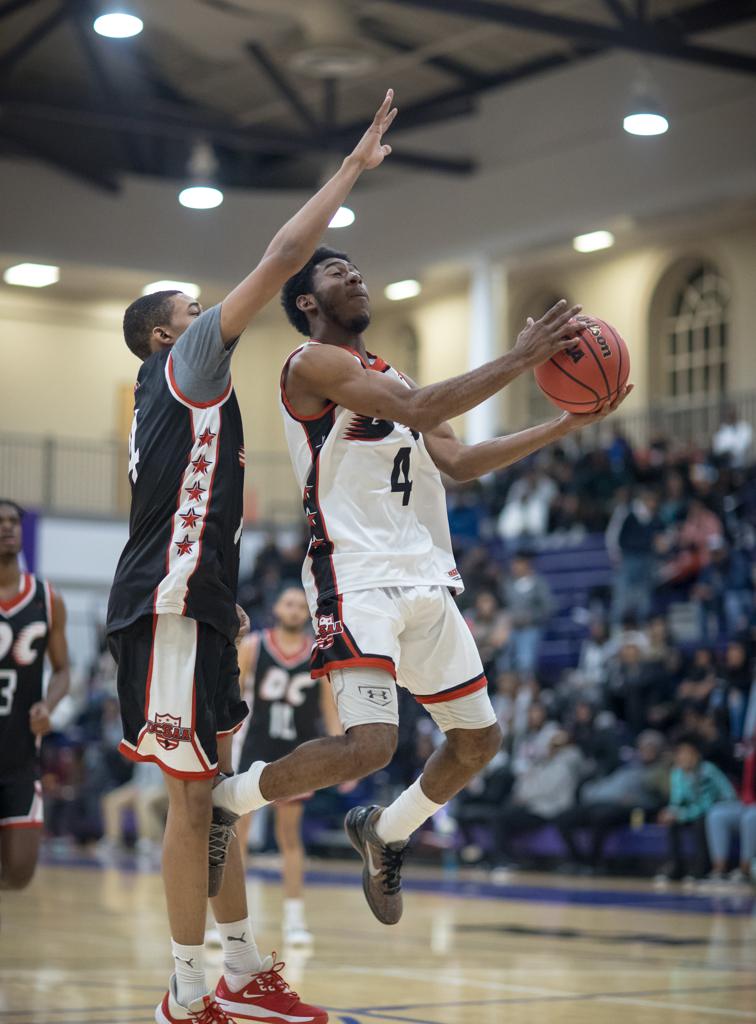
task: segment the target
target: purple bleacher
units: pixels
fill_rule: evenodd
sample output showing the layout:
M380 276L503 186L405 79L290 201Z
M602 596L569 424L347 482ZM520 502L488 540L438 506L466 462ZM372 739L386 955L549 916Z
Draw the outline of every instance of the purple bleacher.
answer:
M613 569L607 552L603 533L586 536L581 542L570 547L538 551L533 556L534 567L547 581L554 597L555 613L548 627L541 646L539 668L548 677L557 676L561 670L576 666L581 643L587 632L585 625L575 620L574 609L588 607L591 593L597 588L611 588Z

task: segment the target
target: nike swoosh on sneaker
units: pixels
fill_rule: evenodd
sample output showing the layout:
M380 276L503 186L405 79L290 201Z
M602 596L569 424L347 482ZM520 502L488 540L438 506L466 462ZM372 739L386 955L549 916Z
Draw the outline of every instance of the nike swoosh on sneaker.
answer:
M365 847L366 851L366 858L369 874L373 877L377 877L380 873L380 869L376 868L373 861L371 853L369 844L366 843Z
M218 1002L229 1015L251 1020L264 1019L274 1018L292 1024L311 1024L314 1018L310 1016L293 1015L280 1012L264 1007L254 1007L263 1011L263 1015L259 1017L250 1017L249 1012L251 1008L248 1003L235 1003L232 999L218 998Z

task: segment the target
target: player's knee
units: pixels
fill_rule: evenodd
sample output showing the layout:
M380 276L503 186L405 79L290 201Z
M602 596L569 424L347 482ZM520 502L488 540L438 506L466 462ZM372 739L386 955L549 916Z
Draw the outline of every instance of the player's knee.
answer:
M6 890L23 890L30 884L34 876L36 864L31 864L11 861L3 864L0 873L0 887Z
M375 724L357 727L348 734L353 741L353 759L351 763L354 769L355 776L362 777L384 768L392 759L396 750L398 739L398 730L396 726L384 724Z
M171 813L176 814L180 817L184 825L193 831L200 831L209 830L212 814L212 807L211 786L206 780L196 782L182 781L177 785L173 784L170 789Z
M449 734L446 739L452 744L456 758L473 773L479 771L494 757L501 747L503 736L499 725L496 723L486 728L471 730L454 730L454 735Z

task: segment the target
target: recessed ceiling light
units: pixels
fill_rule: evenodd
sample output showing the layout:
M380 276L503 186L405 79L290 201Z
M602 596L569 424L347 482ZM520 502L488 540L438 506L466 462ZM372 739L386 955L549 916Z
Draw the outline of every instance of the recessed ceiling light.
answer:
M416 280L412 279L408 279L389 284L385 287L384 292L385 297L393 301L399 301L417 296L422 290L421 284Z
M146 295L160 291L171 290L177 290L195 299L199 297L201 289L196 283L166 280L161 280L150 283L144 286L141 294Z
M576 236L573 240L573 247L577 252L586 253L604 249L612 246L615 240L613 235L610 231L604 230L598 230Z
M669 123L666 117L657 112L649 111L637 111L624 117L623 124L624 130L629 133L640 136L653 136L666 133L669 127Z
M344 228L350 226L355 220L355 213L349 207L341 206L334 215L328 225L329 228Z
M209 186L191 186L182 190L179 194L179 201L183 206L193 209L212 209L220 205L223 201L224 197L223 193L220 189Z
M23 263L7 268L2 276L6 283L12 285L39 288L48 286L59 282L60 270L58 266L29 263Z
M96 18L93 24L94 31L103 36L111 38L128 38L139 34L143 29L143 23L141 19L133 15L123 12L109 12Z

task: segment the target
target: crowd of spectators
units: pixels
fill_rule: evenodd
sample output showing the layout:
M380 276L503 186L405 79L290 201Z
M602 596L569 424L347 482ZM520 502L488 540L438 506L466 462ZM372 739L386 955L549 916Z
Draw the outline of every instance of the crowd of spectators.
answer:
M751 428L729 412L706 450L659 437L644 447L632 446L618 428L605 444L553 446L525 462L466 486L450 486L448 503L454 543L466 589L459 602L479 647L504 740L500 754L453 803L450 810L463 858L499 867L528 859L522 839L552 825L561 861L578 872L604 871L608 840L617 829L639 830L654 823L668 844L667 878L713 874L719 880L733 866L736 881L756 873L756 816L754 766L756 731L754 552L756 541L756 471L750 459ZM53 737L45 746L46 787L52 832L118 844L125 807L131 810L144 844L157 844L162 803L157 775L134 773L115 750L120 736L110 657L104 653L92 672L88 700L66 737ZM595 534L603 534L612 565L608 581L573 617L583 631L578 655L562 667L544 669L540 655L557 607L547 578L538 568L539 555L558 546L566 551ZM283 547L272 534L258 551L252 572L241 581L239 598L255 626L266 624L280 585L298 579L306 551L305 537ZM399 750L384 782L397 787L410 783L440 737L426 715L403 693ZM673 611L687 607L694 630L676 635Z

